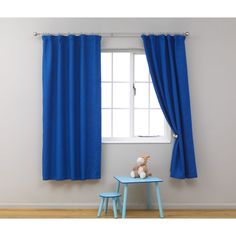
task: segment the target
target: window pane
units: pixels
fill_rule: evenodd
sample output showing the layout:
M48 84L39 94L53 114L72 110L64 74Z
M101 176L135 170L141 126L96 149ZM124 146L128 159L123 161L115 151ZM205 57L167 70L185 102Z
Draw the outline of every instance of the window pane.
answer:
M111 110L109 109L102 109L102 137L111 137Z
M130 81L130 53L113 53L113 80L116 81Z
M134 114L134 135L137 136L147 136L148 134L148 110L146 109L135 109Z
M114 109L113 112L113 137L129 137L130 135L130 112L127 108L127 110L119 109Z
M152 109L154 110L150 110L150 135L157 135L164 136L164 121L165 119L161 110L162 109Z
M147 62L146 57L146 55L142 54L136 54L135 56L134 67L134 71L135 81L148 81L149 79L149 71Z
M128 83L114 83L113 86L113 107L116 108L129 108L130 104L130 84Z
M157 96L152 83L150 83L150 108L160 108L159 102L158 101Z
M112 54L110 53L101 53L101 77L102 81L111 81L112 71L112 63L110 62L112 62L111 58L112 60Z
M111 108L111 90L112 84L110 83L102 83L102 108Z
M149 87L148 83L136 83L135 86L136 90L136 94L134 98L135 108L148 108L148 104L149 94L148 95L149 90L148 85Z

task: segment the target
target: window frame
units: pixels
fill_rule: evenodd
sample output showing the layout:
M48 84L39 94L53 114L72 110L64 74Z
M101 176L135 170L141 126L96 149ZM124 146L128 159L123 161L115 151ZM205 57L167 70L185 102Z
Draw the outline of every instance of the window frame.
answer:
M144 50L142 49L104 49L100 52L105 53L112 53L127 52L131 54L130 61L130 79L132 79L128 82L120 81L115 83L126 83L130 84L130 107L128 108L120 108L121 109L126 109L130 111L130 137L102 137L102 143L105 144L109 144L130 143L171 143L171 129L168 124L165 118L164 123L164 136L151 136L135 137L133 136L134 132L134 110L138 108L134 108L134 98L135 98L133 86L136 83L140 83L134 81L134 60L135 54L145 54ZM111 82L102 81L101 83L114 83L113 78L112 77ZM111 114L111 129L113 129L113 118ZM109 109L113 112L113 107L109 108L100 108L103 109ZM155 109L159 109L157 108L150 108L150 106L149 106L148 110ZM149 97L150 95L150 85L149 87ZM112 66L113 68L113 57L112 59ZM112 98L110 99L113 99L113 90L112 93ZM113 69L112 68L112 73L113 73ZM119 109L119 108L115 108L115 109Z

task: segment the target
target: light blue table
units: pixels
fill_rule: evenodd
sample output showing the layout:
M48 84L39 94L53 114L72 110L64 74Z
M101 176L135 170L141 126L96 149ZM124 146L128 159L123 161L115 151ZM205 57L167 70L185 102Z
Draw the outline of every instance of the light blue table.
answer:
M131 184L146 184L147 186L147 208L150 209L151 209L151 201L150 184L153 183L155 184L156 195L157 199L157 204L159 209L160 217L162 218L164 217L162 207L160 195L159 183L162 182L163 182L163 180L156 177L149 177L142 179L138 178L134 178L127 176L115 176L113 177L117 180L116 191L116 192L120 192L120 184L123 184L124 186L123 204L122 211L122 218L125 218L126 216L126 208L128 192L128 185Z

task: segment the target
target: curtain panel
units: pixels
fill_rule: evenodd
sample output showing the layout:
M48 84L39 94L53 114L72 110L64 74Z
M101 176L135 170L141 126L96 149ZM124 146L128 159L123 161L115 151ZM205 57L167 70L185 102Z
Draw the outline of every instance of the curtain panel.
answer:
M142 38L150 72L155 91L164 115L174 134L175 140L172 156L170 171L170 176L177 179L192 178L197 178L197 172L195 160L194 146L192 132L191 112L187 70L185 47L185 36L179 35L172 36L170 35L142 35Z
M101 37L96 35L82 35L78 36L72 35L67 36L43 36L43 120L43 180L64 180L68 179L73 180L99 179L101 176L101 46L100 48Z

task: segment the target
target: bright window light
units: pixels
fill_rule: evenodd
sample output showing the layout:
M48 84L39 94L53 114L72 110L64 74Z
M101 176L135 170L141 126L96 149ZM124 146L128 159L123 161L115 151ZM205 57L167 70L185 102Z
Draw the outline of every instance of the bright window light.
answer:
M165 119L159 104L157 98L150 76L147 63L146 57L144 53L136 52L119 52L102 52L102 131L103 143L167 143L171 141L171 131Z

